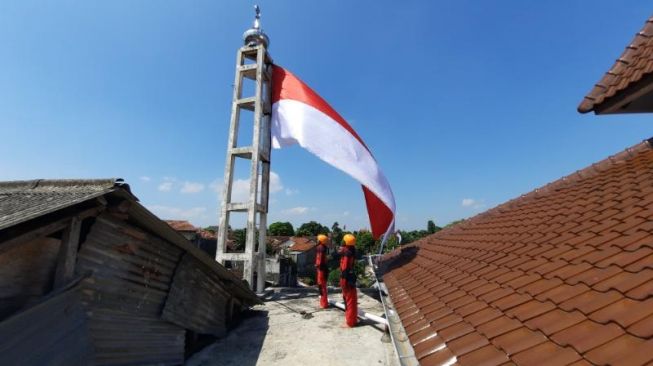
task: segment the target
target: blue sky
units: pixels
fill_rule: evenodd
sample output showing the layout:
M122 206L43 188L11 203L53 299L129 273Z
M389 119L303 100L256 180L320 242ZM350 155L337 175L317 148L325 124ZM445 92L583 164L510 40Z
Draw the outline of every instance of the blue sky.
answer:
M611 65L651 13L650 1L629 2L572 0L544 1L276 1L261 1L264 28L271 38L270 53L276 62L294 72L332 104L364 138L387 176L396 195L399 229L424 229L429 218L442 225L459 218L469 217L604 158L653 135L650 115L599 116L577 114L576 107L584 95ZM2 1L0 5L0 179L123 177L145 205L163 218L187 219L199 226L218 222L218 194L215 189L223 174L236 51L241 45L241 33L252 24L252 3L241 1L41 1ZM359 184L299 148L273 151L274 182L269 221L287 220L296 225L313 219L329 225L336 220L352 229L369 226Z

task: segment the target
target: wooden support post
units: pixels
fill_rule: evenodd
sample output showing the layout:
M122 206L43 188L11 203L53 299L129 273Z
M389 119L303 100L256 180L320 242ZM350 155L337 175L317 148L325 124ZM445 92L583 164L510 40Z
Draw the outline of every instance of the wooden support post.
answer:
M80 237L82 219L75 215L71 220L69 226L64 231L58 257L54 281L54 288L60 288L73 279L76 260Z

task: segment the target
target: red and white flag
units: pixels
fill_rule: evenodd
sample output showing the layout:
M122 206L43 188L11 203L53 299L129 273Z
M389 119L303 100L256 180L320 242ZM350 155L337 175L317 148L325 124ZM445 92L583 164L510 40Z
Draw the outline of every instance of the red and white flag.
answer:
M272 77L272 114L271 123L272 147L277 148L298 144L324 161L348 174L361 183L365 198L373 236L377 240L382 234L394 231L395 200L389 184L373 156L361 138L345 120L315 92L289 71L274 65Z

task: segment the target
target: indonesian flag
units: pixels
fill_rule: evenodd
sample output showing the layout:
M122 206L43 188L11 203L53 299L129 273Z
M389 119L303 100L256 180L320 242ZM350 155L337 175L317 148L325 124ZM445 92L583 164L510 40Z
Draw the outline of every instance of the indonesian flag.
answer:
M274 64L272 78L272 114L271 123L272 147L277 148L298 144L327 163L346 173L361 183L365 198L373 236L377 240L382 234L394 231L395 200L389 184L370 151L360 137L346 121L314 91L293 74Z

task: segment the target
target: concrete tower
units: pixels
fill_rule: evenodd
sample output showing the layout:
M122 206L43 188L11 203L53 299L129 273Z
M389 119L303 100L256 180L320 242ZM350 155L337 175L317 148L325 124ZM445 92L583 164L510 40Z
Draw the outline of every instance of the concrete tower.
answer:
M260 293L265 289L265 257L270 167L270 144L271 82L272 62L267 52L269 39L260 26L260 8L255 6L256 14L253 26L243 34L244 46L238 50L237 57L229 136L227 148L217 246L216 260L224 265L228 261L242 264L244 279L249 283L251 288ZM231 212L247 212L246 235L245 253L226 253L226 247ZM250 160L249 194L245 202L232 202L232 192L236 159ZM253 128L251 146L238 146L238 134L241 123L241 113L244 109L253 112ZM243 96L243 85L249 79L253 87L253 95ZM243 128L251 128L248 121L243 121Z

